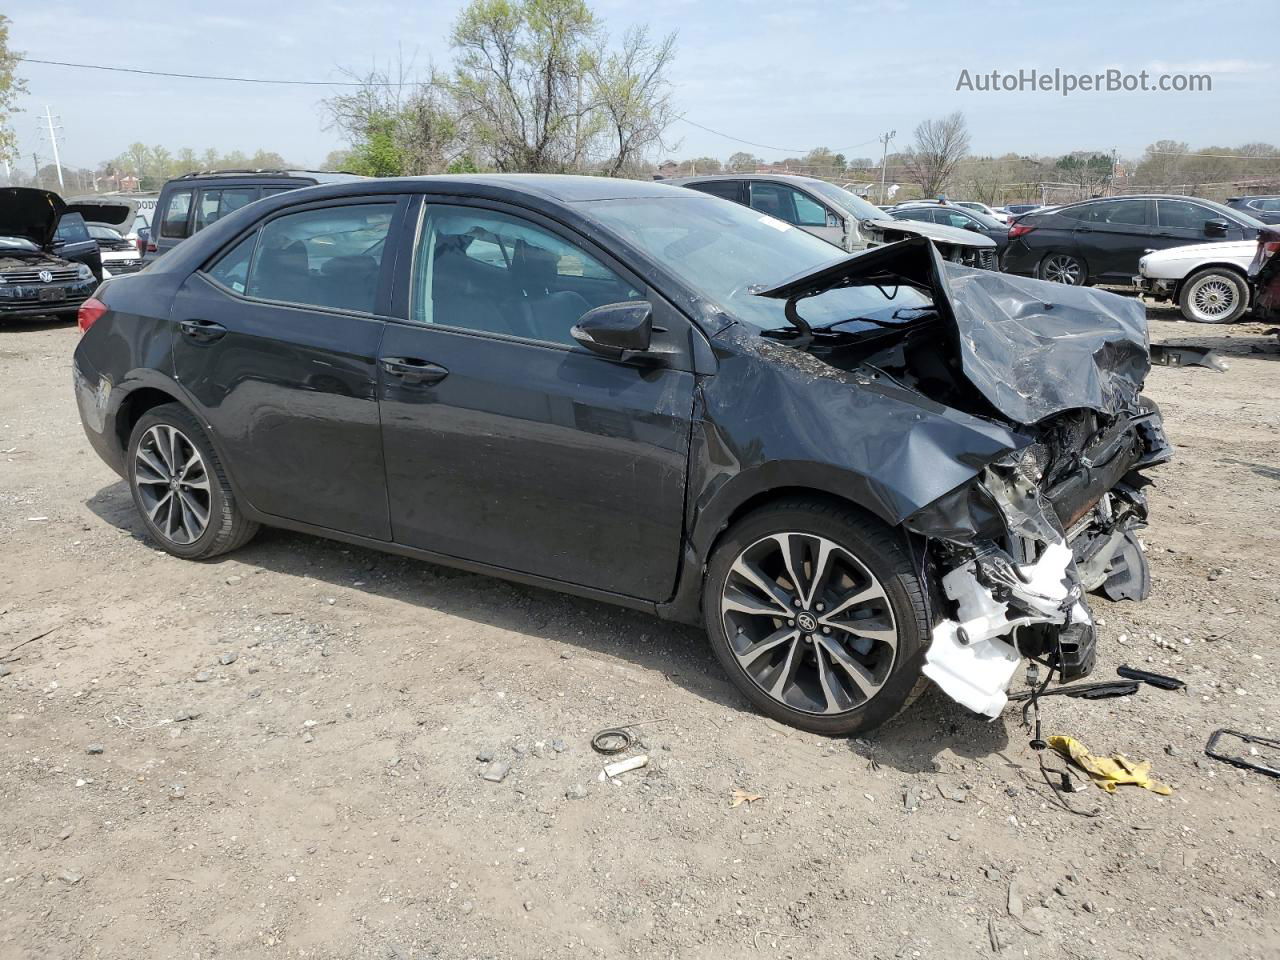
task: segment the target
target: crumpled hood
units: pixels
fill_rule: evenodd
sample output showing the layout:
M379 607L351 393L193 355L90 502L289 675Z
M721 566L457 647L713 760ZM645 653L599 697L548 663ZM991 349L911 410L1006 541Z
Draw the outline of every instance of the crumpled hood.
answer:
M33 188L7 187L0 189L0 235L24 237L31 240L43 249L47 249L51 243L59 220L66 209L66 205L59 195L50 191Z
M842 286L910 284L928 292L953 335L951 345L958 355L964 375L994 408L1015 424L1029 425L1066 410L1091 409L1110 416L1134 407L1150 366L1145 310L1138 300L1084 287L1067 286L987 270L967 268L944 261L930 241L920 238L876 248L790 279L757 295L794 301Z

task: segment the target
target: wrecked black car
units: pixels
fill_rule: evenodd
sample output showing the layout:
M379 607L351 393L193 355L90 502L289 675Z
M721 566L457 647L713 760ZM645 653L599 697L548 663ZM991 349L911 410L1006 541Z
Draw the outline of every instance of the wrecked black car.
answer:
M99 281L93 265L100 263L97 243L92 240L78 214L67 220L65 204L57 194L39 189L11 187L0 189L0 319L36 315L75 316L81 303L89 297Z
M352 182L293 191L231 213L139 274L111 280L83 307L73 373L81 418L92 447L127 480L146 530L170 554L200 560L245 545L261 523L294 529L703 624L732 683L769 716L809 730L840 735L874 727L897 713L928 678L969 709L996 717L1019 660L1034 657L1068 680L1090 671L1096 644L1086 592L1142 600L1151 587L1137 531L1146 521L1143 470L1169 457L1158 411L1140 393L1150 365L1142 307L1129 299L949 264L922 238L847 256L801 230L740 205L671 186L595 178L484 175Z

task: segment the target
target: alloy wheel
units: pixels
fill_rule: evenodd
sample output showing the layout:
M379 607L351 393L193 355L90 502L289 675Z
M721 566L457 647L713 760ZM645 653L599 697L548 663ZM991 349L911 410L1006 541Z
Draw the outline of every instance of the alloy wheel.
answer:
M740 667L769 697L794 710L819 715L840 714L862 706L877 695L891 674L897 654L898 633L887 592L865 564L838 543L820 536L793 532L765 536L742 551L729 569L720 598L720 611L727 639Z
M1072 257L1060 254L1055 254L1048 257L1044 262L1042 270L1042 278L1047 281L1075 285L1079 285L1082 279L1082 267L1079 261Z
M151 523L160 534L174 544L189 545L199 539L208 527L211 505L210 479L204 459L189 438L176 428L167 424L156 424L147 430L138 444L134 460L134 481L143 509Z
M1237 291L1233 284L1220 276L1210 275L1196 281L1189 292L1187 301L1193 314L1202 321L1215 322L1230 314L1236 307Z

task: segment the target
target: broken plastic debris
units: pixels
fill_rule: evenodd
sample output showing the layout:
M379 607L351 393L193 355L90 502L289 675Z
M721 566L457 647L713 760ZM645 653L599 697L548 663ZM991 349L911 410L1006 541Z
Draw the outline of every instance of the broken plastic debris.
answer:
M611 779L623 773L642 768L648 764L648 756L643 754L604 766L603 773L605 778Z
M1126 784L1137 785L1161 795L1168 795L1173 792L1170 787L1150 777L1150 761L1135 763L1118 753L1108 757L1093 756L1084 744L1069 736L1055 735L1048 738L1049 746L1076 766L1088 773L1094 784L1106 792L1113 793L1117 785Z

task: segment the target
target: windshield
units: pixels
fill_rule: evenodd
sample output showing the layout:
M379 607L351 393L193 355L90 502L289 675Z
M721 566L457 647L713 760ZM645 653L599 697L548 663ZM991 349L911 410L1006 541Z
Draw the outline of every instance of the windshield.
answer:
M766 288L794 276L840 260L845 256L828 243L772 217L731 202L691 193L689 198L599 200L583 205L595 219L649 255L653 260L729 314L763 329L778 329L790 326L784 315L784 301L756 296L750 290ZM917 289L904 287L849 287L804 300L799 312L815 328L864 316L889 321L899 308L929 305L932 301Z
M859 220L872 219L883 219L885 214L881 209L849 191L834 184L823 181L817 181L804 184L812 191L825 199L839 206Z

